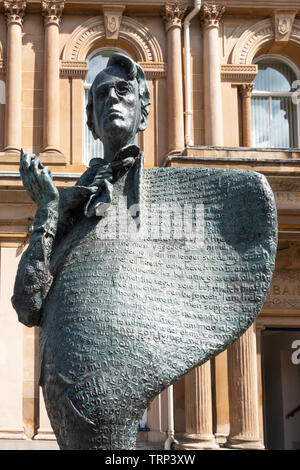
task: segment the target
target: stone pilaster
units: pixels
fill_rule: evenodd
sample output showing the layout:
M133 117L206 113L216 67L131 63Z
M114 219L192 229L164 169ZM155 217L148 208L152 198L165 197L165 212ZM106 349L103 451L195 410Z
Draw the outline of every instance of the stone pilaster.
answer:
M242 101L242 117L243 123L242 121L243 133L243 143L242 143L244 147L252 147L252 137L251 114L251 98L254 85L253 83L246 83L239 86L239 90L241 95Z
M258 379L257 368L256 345L256 336L253 324L228 350L228 371L229 393L230 433L225 447L245 449L264 449L260 436L259 419L258 396Z
M218 448L213 432L212 405L211 372L211 367L210 360L204 364L196 368L185 376L185 417L186 429L183 440L180 444L180 449L214 449Z
M44 0L41 2L42 14L44 18L45 34L44 67L45 72L44 79L44 139L43 152L59 152L60 142L60 121L59 117L60 111L60 96L59 92L60 86L59 80L60 74L59 47L59 26L61 21L61 17L65 2L64 0Z
M182 59L181 31L182 27L182 20L186 10L186 6L177 2L173 3L170 2L165 4L165 9L163 13L163 19L165 24L167 39L167 54L168 68L167 77L168 109L168 154L172 154L181 153L184 147L184 125L183 92Z
M221 86L221 70L220 57L219 34L219 22L225 10L225 5L203 4L200 15L200 19L203 32L203 61L204 83L204 106L205 128L205 145L218 146L223 146L222 93Z
M7 22L7 66L6 89L6 103L5 126L5 144L4 148L6 152L16 153L20 151L22 135L22 28L26 5L26 0L5 0L3 4L5 17Z

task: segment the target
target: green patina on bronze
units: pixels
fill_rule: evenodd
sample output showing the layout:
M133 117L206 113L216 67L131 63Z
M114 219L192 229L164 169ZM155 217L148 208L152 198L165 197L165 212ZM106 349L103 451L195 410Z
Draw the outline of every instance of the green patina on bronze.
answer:
M55 187L50 173L35 156L22 154L20 170L25 188L38 206L33 233L28 248L20 261L12 301L21 322L29 326L40 325L41 384L49 417L61 449L134 449L138 421L146 408L157 394L193 368L214 357L239 337L253 322L261 309L269 288L274 267L277 241L277 217L273 194L264 176L255 172L199 168L163 168L147 170L143 169L143 154L134 143L135 133L146 128L149 103L149 92L142 68L124 56L116 53L110 60L107 68L97 76L91 90L88 108L88 123L95 137L103 140L105 160L93 159L89 168L79 179L76 186L58 191Z

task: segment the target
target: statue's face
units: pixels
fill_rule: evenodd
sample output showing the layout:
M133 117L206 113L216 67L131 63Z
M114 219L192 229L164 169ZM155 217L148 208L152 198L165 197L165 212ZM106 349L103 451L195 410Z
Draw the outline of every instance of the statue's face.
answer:
M110 139L115 139L125 145L133 142L139 126L141 114L140 107L141 109L138 88L138 84L136 80L128 80L127 74L123 67L116 66L112 66L102 71L96 78L96 82L93 86L93 110L94 128L96 133L100 140L104 142Z

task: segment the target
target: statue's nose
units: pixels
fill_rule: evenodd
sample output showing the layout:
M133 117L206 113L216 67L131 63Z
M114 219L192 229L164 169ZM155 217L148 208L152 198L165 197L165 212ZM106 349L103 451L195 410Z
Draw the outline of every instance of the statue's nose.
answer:
M118 102L118 97L116 91L114 86L110 87L108 92L107 99L107 103L113 103Z

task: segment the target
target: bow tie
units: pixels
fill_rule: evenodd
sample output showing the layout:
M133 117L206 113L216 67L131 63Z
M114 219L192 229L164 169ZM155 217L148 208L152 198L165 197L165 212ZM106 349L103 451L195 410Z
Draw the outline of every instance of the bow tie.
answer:
M117 153L115 158L111 163L103 159L93 159L100 166L90 186L97 186L98 188L96 192L91 196L85 206L84 211L85 217L90 218L96 216L102 216L112 202L113 184L131 168L132 168L134 164L140 155L140 148L134 145L131 145L122 149Z

